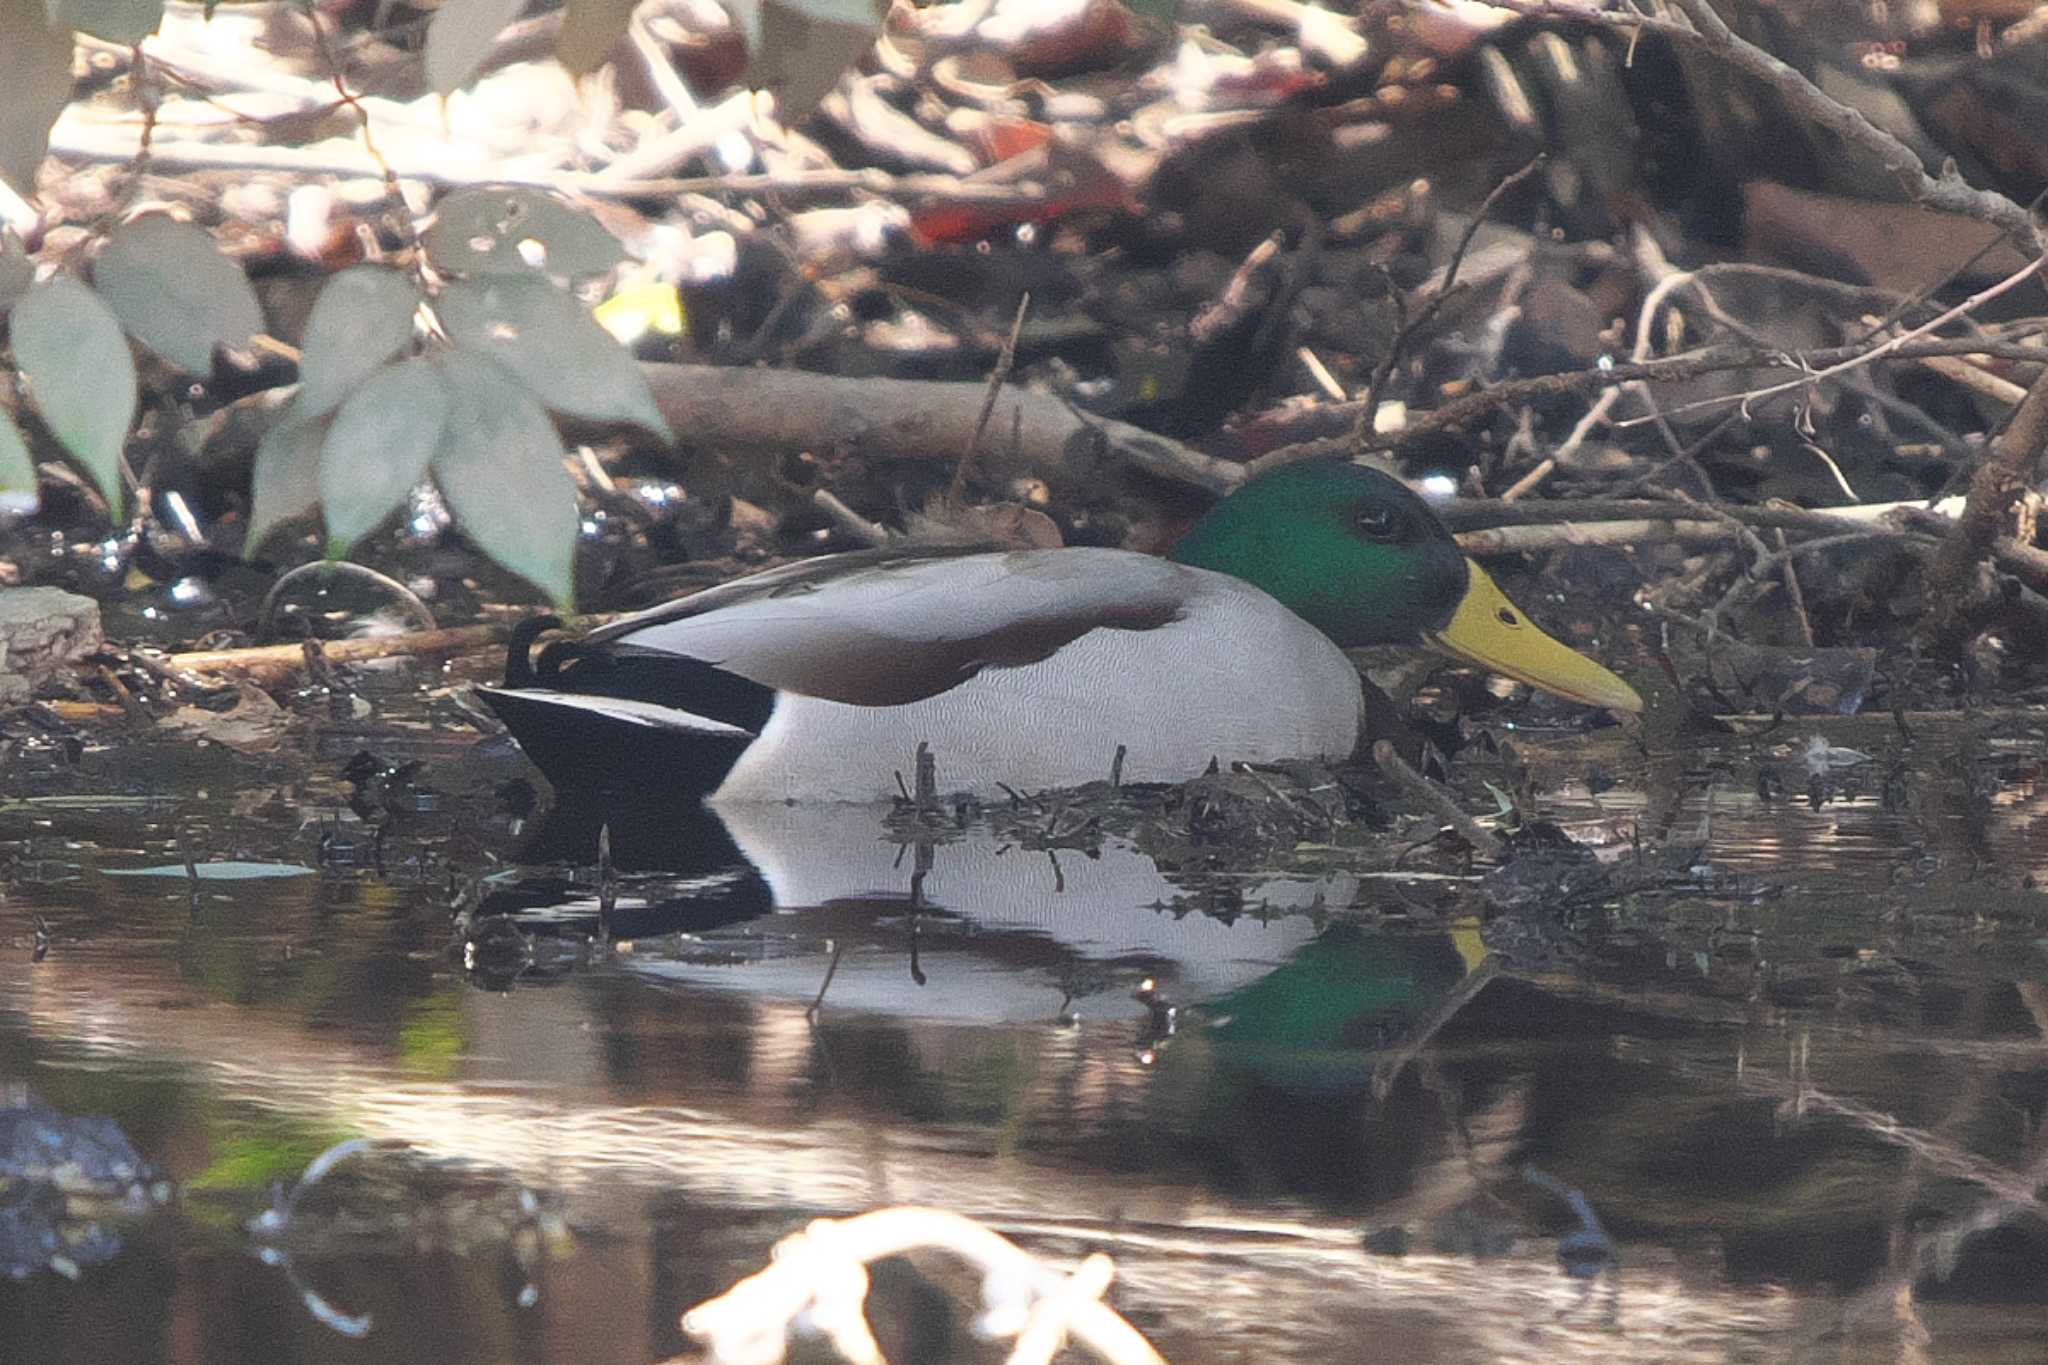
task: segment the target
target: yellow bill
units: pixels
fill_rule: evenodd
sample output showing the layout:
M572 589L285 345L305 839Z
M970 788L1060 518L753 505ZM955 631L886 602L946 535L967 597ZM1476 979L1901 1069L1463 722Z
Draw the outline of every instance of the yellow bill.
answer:
M1630 712L1641 712L1643 700L1627 682L1597 662L1569 648L1537 628L1479 565L1468 560L1470 586L1448 626L1428 638L1437 649L1499 674L1585 704Z

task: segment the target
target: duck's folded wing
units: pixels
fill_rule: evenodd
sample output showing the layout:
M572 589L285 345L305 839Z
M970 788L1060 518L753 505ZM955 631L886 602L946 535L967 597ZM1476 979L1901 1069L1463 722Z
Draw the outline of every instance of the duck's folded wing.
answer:
M745 580L609 625L587 639L618 655L680 655L778 690L858 705L898 705L938 695L985 669L1038 663L1094 630L1155 630L1178 618L1198 589L1199 574L1167 561L1115 549L1065 549L964 554L915 552L888 557L844 557L824 571L800 565Z

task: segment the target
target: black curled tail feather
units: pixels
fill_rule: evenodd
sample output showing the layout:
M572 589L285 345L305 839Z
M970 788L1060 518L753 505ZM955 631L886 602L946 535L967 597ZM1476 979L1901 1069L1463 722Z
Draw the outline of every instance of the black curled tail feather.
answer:
M560 618L551 614L542 614L522 620L514 628L508 641L503 685L509 688L532 687L536 681L531 654L533 646L541 634L550 629L561 629L564 624Z
M730 672L710 662L684 655L635 648L630 641L607 640L594 645L580 639L557 638L535 648L539 635L564 624L551 614L521 620L508 640L503 688L509 690L543 689L645 702L758 733L775 709L775 689Z

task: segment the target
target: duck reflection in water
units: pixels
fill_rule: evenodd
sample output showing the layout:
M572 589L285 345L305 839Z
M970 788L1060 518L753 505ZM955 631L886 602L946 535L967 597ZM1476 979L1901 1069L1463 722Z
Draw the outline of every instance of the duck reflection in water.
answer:
M1071 1142L1115 1141L1116 1158L1185 1172L1215 1186L1315 1190L1360 1205L1398 1192L1441 1135L1446 1101L1416 1082L1415 1059L1492 974L1474 927L1415 929L1384 921L1377 882L1350 874L1180 877L1115 838L1089 848L1032 849L1003 841L978 823L906 837L874 807L752 806L724 810L561 806L535 833L527 859L588 867L604 829L620 882L609 932L637 942L602 959L612 969L710 1010L743 1000L764 1007L763 1019L805 1009L837 1102L886 1114L946 1086L962 1050L1017 1047L1041 1060L1055 1053L1118 1092L1098 1133L1075 1130ZM599 889L587 874L579 881L504 882L484 902L522 927L586 934L598 918ZM1153 1027L1170 1010L1181 1024L1170 1038ZM1046 1030L1074 1030L1071 1043L1050 1043ZM1157 1010L1136 998L1146 982Z
M723 809L570 802L551 811L523 852L527 863L589 863L602 837L621 882L602 927L610 936L646 940L673 934L672 952L642 951L622 959L632 970L690 987L914 1018L999 1023L1143 1018L1139 987L1197 1021L1217 1061L1272 1083L1315 1090L1373 1087L1386 1088L1385 1062L1453 996L1485 957L1475 930L1416 932L1366 927L1368 883L1352 874L1175 877L1131 845L1108 837L1086 848L1030 849L976 824L920 829L914 839L886 826L875 808L750 805ZM603 878L527 877L493 884L477 920L512 911L522 926L589 923L597 914Z

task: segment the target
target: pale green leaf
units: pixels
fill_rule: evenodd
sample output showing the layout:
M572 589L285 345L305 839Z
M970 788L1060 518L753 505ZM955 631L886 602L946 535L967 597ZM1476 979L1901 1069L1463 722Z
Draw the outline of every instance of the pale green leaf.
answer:
M327 432L326 421L283 420L264 435L255 458L253 476L253 504L243 553L250 557L280 524L310 512L318 504L320 492L319 475L320 452Z
M74 29L114 43L135 44L156 33L164 13L164 0L47 0L46 8L53 25Z
M585 75L600 68L625 34L637 0L569 0L564 9L562 25L556 41L555 54L558 61L575 76Z
M480 357L457 351L437 354L450 403L445 436L433 462L434 477L466 537L498 563L539 586L559 608L573 609L573 563L580 522L575 486L564 467L565 451L549 417L517 379Z
M343 270L327 280L313 306L306 326L300 366L300 387L291 407L295 418L320 418L332 411L412 340L420 293L409 276L381 266L360 265Z
M37 408L57 439L78 459L115 512L116 520L125 520L125 493L120 474L121 453L137 407L137 377L130 346L115 316L90 288L71 276L59 275L31 289L14 307L8 321L15 357Z
M332 551L340 554L402 504L410 490L421 482L440 442L449 416L449 399L440 371L423 357L412 357L378 371L336 411L321 451L319 475L321 501Z
M22 194L34 193L37 172L47 150L49 131L68 103L73 89L73 40L69 31L52 28L41 0L0 0L0 69L5 71L0 83L0 175Z
M724 0L747 38L749 58L748 83L776 93L778 119L790 125L804 117L834 88L847 70L871 49L880 32L889 0Z
M539 190L523 187L464 189L450 194L436 206L434 223L423 236L423 243L436 268L450 274L543 275L573 281L612 271L625 257L618 240L593 218Z
M594 420L630 422L668 439L673 439L637 363L572 296L538 278L497 276L453 283L436 298L436 309L455 345L493 360L519 378L544 405L557 411Z
M224 256L206 231L163 214L148 214L116 227L94 265L94 287L134 337L189 374L210 375L215 347L242 350L265 325L258 299L241 267Z
M761 15L763 0L720 0L722 7L726 10L738 29L750 61L757 60L761 47Z
M8 412L0 407L0 497L19 504L24 497L32 504L37 494L37 475L33 458L24 438Z
M315 875L315 869L303 865L246 861L223 861L190 864L181 863L130 868L103 868L101 874L112 877L155 878L213 881L237 881Z
M423 59L430 89L445 96L467 84L480 69L499 33L520 14L526 0L445 0L428 25Z

